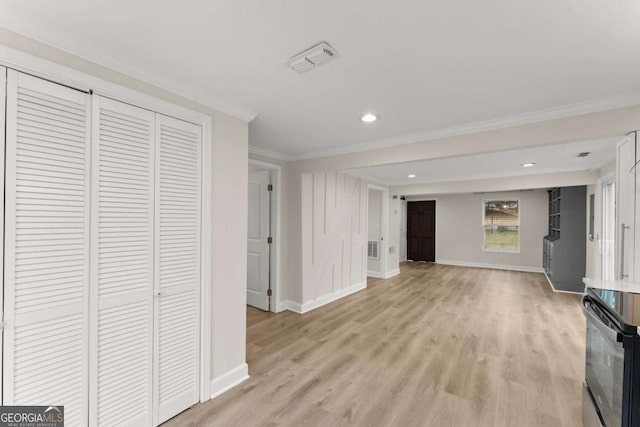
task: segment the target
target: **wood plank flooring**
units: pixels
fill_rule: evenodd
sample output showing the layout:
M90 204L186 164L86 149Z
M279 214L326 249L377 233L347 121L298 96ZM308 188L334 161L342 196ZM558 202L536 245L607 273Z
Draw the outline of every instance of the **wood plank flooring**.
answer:
M184 426L519 426L581 426L581 384L584 378L585 322L577 295L553 293L542 274L459 267L420 263L406 263L401 266L401 275L389 280L370 279L367 289L301 316L290 312L274 314L248 308L247 355L251 379L218 398L192 408L166 423L165 427Z

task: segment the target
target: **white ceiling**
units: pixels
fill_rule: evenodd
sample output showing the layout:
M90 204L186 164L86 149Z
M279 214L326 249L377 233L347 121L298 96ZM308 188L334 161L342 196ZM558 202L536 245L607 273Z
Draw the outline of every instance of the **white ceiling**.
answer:
M640 24L640 2L633 0L549 0L531 1L491 0L471 2L407 0L394 3L381 0L270 1L258 0L199 0L187 2L144 0L117 2L105 0L3 0L0 5L0 25L248 119L258 114L250 126L250 145L292 155L344 150L355 145L425 132L598 99L614 97L640 91ZM339 51L341 57L305 74L296 74L283 64L289 57L324 39ZM370 125L358 121L364 112L375 112L381 119Z
M621 138L613 138L597 140L484 154L386 165L348 170L350 174L360 176L381 184L396 186L423 183L433 183L507 177L598 169L616 158L616 144ZM537 163L532 167L524 168L520 164L530 162ZM579 158L575 156L582 152L591 152L587 157ZM408 174L416 174L415 179L408 178Z

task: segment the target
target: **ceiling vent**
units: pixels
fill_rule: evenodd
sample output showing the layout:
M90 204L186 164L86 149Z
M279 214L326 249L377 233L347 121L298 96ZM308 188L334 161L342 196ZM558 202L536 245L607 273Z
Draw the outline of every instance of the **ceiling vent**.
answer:
M589 152L582 152L578 154L577 153L577 157L586 157L591 153Z
M291 68L299 73L305 72L338 56L337 51L326 42L322 42L290 58L286 63Z

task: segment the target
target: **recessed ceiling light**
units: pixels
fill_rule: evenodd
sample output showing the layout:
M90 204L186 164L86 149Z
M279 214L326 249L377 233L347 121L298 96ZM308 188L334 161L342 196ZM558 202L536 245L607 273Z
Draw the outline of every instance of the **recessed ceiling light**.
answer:
M410 174L409 173L408 178L414 178L417 176L414 174Z
M529 163L522 163L521 166L526 168L534 166L537 163L531 162L527 162Z
M363 115L361 119L364 122L368 123L373 122L377 120L377 116L373 114L369 113L364 115Z

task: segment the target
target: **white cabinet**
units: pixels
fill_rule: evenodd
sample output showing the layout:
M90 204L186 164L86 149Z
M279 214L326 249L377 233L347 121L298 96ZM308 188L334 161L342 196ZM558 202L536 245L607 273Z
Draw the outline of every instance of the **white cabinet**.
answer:
M617 241L616 280L635 281L635 273L640 267L640 251L636 246L636 242L640 242L640 239L636 239L636 234L639 229L640 221L638 217L640 198L638 180L640 176L634 172L634 166L637 159L637 132L632 132L617 146L617 224L616 237Z

